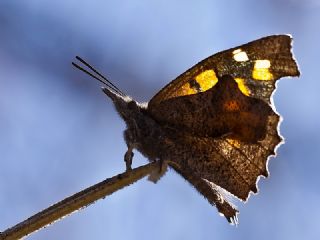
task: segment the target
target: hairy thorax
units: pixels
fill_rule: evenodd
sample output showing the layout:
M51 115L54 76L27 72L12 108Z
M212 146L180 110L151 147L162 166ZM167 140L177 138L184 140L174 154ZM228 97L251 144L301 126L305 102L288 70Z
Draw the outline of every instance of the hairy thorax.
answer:
M149 116L145 107L139 106L139 111L135 112L135 117L130 119L127 123L127 128L124 133L124 137L127 145L129 146L133 146L151 161L162 160L169 161L165 158L169 155L168 151L172 148L169 146L173 145L173 141L170 138L170 131L166 127L162 126Z

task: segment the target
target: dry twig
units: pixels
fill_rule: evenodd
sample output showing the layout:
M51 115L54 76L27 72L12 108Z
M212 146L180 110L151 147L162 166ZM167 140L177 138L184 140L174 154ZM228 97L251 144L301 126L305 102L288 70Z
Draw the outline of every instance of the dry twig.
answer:
M86 207L94 202L111 194L133 183L149 174L159 166L157 162L153 162L107 179L82 191L75 194L61 201L38 213L10 228L0 233L0 240L10 240L19 239L32 233L82 208Z

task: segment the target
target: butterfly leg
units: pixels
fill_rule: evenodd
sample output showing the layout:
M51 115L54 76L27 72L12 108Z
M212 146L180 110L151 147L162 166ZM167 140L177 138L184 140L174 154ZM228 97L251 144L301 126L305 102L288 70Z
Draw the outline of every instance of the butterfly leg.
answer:
M132 160L134 155L133 150L133 146L128 146L128 150L126 152L124 156L124 160L126 164L126 171L132 170L131 164L132 166Z
M132 160L134 155L133 150L136 146L137 133L135 129L134 128L132 129L126 129L124 132L124 138L126 142L128 148L124 156L124 160L126 164L126 169L127 171L132 169L131 164L132 166Z
M160 181L160 179L166 172L168 168L168 166L167 161L164 161L161 157L159 160L155 160L158 161L159 165L159 169L156 169L149 175L148 180L154 183L156 183L159 179Z

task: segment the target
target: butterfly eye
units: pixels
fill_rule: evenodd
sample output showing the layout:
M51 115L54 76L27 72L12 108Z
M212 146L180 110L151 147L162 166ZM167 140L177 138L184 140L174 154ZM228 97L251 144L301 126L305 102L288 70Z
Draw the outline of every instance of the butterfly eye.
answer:
M131 110L136 108L137 106L136 102L135 101L132 101L128 102L128 108Z

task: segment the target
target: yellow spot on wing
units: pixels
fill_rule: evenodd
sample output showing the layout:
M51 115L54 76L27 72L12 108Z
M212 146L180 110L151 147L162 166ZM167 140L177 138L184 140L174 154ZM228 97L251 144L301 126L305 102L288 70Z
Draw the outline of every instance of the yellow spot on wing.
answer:
M237 148L240 148L241 146L240 142L237 140L228 138L227 141L232 145Z
M202 91L205 91L213 87L218 81L217 77L215 73L212 69L211 69L203 72L196 76L195 79L199 84Z
M253 79L258 80L271 80L273 79L273 75L269 70L271 64L269 60L256 60L254 66L252 73L252 75Z
M247 52L245 52L240 49L237 49L232 52L233 53L233 57L235 61L240 62L248 61L249 59L247 54L245 53Z
M181 89L181 94L178 95L182 96L196 94L197 92L197 90L193 88L191 88L189 82L188 82L182 86Z
M245 82L243 78L235 78L236 83L237 81L238 87L243 94L247 96L251 95L250 94L250 91L248 87L245 84Z
M213 87L218 81L218 79L215 73L212 69L210 69L202 72L195 77L195 81L199 84L201 91L202 92L203 92ZM177 94L180 96L190 95L198 93L198 90L195 88L191 87L189 82L187 82L178 90L182 93Z

